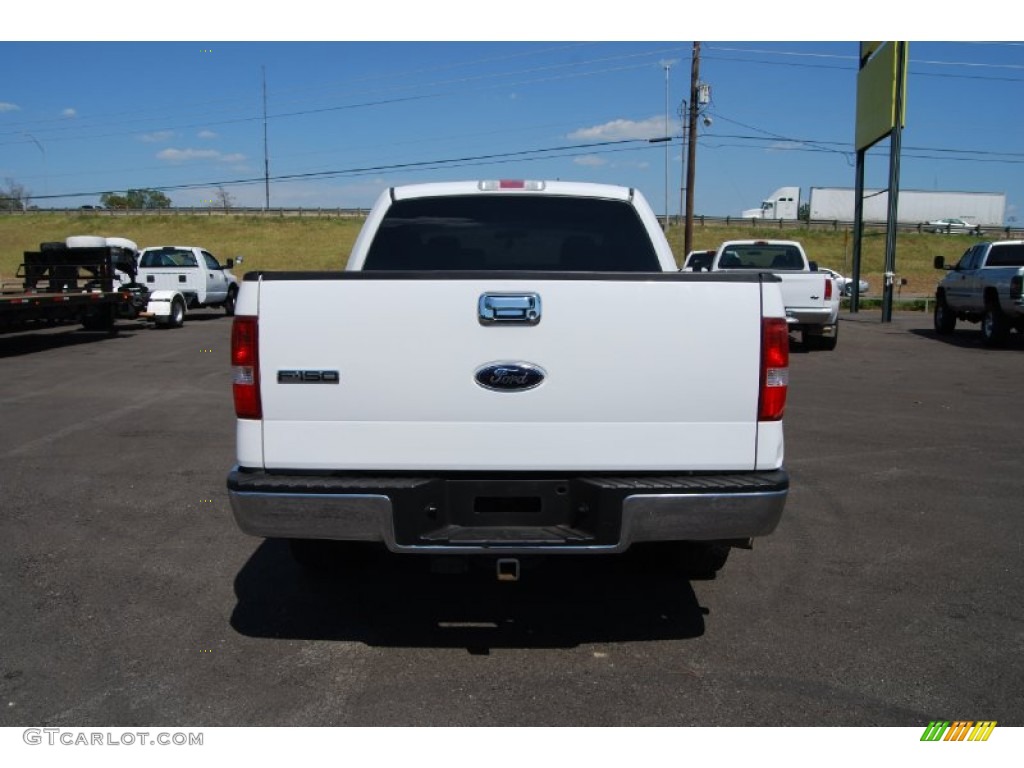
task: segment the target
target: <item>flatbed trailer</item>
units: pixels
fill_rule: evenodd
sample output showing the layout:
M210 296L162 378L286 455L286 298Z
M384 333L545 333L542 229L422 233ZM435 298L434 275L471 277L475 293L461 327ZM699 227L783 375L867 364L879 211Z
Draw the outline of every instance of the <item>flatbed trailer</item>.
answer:
M79 323L87 330L114 332L117 318L137 318L148 293L145 288L134 283L136 269L134 253L130 249L117 246L70 247L64 243L43 243L39 251L24 252L24 261L17 271L17 281L4 281L0 287L0 333L63 323ZM119 280L119 273L132 279L132 283L124 284Z

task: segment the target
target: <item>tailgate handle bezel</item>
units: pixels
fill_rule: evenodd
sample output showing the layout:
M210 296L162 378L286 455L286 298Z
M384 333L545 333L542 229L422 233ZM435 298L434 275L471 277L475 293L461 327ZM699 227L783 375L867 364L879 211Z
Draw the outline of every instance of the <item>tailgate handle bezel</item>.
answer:
M478 318L481 325L489 326L498 324L505 325L537 325L541 319L541 299L538 293L485 293L480 296L478 302Z

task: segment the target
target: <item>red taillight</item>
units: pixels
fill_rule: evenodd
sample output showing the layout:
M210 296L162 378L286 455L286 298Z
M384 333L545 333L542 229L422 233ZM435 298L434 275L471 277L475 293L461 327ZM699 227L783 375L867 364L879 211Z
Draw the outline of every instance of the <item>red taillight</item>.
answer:
M758 421L777 421L782 419L787 395L788 383L789 341L787 321L782 318L764 318L762 322L760 388Z
M543 191L546 186L545 181L535 180L501 179L503 180L485 180L478 182L478 188L483 191L519 190L530 191Z
M824 297L826 301L831 300L833 291L833 280L830 276L826 276L825 281L825 290Z
M245 419L260 419L262 415L259 380L258 331L257 318L250 316L237 316L233 319L231 342L232 379L234 403L237 417Z

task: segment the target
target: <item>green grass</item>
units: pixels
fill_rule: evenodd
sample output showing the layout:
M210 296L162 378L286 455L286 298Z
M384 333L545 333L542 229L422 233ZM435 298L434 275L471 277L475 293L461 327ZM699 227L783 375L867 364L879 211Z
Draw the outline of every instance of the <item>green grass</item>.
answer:
M154 245L200 245L222 260L244 255L244 264L236 273L259 269L326 270L343 268L363 220L359 219L310 215L301 217L234 215L181 215L141 216L82 215L44 212L29 214L0 214L0 278L13 278L25 250L37 250L41 242L62 240L71 235L94 235L128 237L143 247ZM852 270L852 237L849 232L793 227L709 224L702 226L697 222L694 228L694 249L711 249L726 239L759 238L795 239L801 241L812 260L848 275ZM942 235L919 233L898 233L896 254L897 274L909 282L902 290L904 296L931 295L941 274L932 268L933 256L941 255L954 262L976 238L969 235ZM865 232L863 251L862 277L870 283L869 297L881 295L885 240L884 232ZM683 227L672 226L667 235L679 262L683 259Z
M343 269L363 219L332 217L213 216L191 215L169 216L97 216L36 213L29 215L0 215L0 275L7 278L13 277L25 250L37 250L41 242L60 241L71 235L90 235L127 237L142 247L160 245L197 245L209 250L223 263L227 259L245 255L244 264L234 271L241 273L252 270L320 270Z

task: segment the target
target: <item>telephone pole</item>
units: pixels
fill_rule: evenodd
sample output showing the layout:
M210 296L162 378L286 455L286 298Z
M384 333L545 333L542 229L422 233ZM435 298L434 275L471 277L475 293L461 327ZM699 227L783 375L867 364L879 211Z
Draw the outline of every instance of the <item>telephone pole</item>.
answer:
M669 110L669 75L671 67L678 61L674 59L672 60L662 60L660 63L664 70L665 74L664 136L665 140L664 156L665 188L664 219L663 227L667 232L669 225L669 159L670 155L669 150L670 145Z
M264 155L265 177L265 209L269 210L270 206L269 165L269 161L267 135L267 100L265 66L261 67L262 75L262 95L263 117L263 141Z
M683 258L692 250L693 234L693 212L696 148L699 88L700 50L700 42L694 42L691 66L691 73L687 151L686 196L686 214Z

